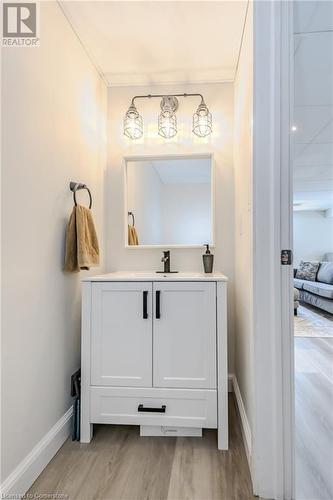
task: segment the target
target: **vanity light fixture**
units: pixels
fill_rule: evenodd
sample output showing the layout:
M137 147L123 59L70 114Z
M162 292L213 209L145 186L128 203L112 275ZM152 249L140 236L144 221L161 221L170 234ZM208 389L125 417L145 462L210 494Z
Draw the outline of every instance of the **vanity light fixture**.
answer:
M201 97L201 102L197 110L193 116L193 125L192 132L199 137L207 137L212 131L212 117L202 95L198 93L193 93L189 94L185 93L184 94L164 95L156 94L142 95L134 96L124 119L124 134L131 139L138 139L142 137L143 133L143 120L141 116L138 112L134 102L136 99L151 98L161 98L161 112L158 118L158 134L167 139L174 137L177 133L177 121L176 114L179 104L178 97Z

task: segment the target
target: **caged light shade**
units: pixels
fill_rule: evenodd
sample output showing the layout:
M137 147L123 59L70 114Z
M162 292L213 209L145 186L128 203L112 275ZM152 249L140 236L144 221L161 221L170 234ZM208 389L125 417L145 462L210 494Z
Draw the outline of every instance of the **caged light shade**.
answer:
M133 102L126 113L124 120L124 135L131 139L138 139L142 137L143 133L143 119L139 114Z
M158 122L158 134L163 137L166 138L170 138L174 137L177 133L177 121L176 116L175 114L167 115L166 115L162 113L159 115Z
M196 112L193 116L193 133L200 137L205 137L212 132L212 116L208 109L208 108L203 99Z
M177 133L177 120L175 112L178 108L178 100L173 96L164 96L161 102L161 112L158 119L158 134L165 138L170 138L174 137Z

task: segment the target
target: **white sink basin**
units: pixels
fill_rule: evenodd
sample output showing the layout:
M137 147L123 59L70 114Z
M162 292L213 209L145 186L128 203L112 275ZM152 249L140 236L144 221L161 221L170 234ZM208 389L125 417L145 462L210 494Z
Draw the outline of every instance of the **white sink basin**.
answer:
M154 271L117 271L119 272L114 272L97 276L86 277L81 281L162 281L166 280L173 281L226 281L229 279L225 275L219 272L208 274L196 272L161 273L157 273Z

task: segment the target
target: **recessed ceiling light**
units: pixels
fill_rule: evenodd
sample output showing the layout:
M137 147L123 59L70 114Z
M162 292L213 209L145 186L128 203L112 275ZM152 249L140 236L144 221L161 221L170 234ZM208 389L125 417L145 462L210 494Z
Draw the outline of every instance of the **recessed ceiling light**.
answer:
M292 131L294 132L297 131L297 126L293 125L292 127Z

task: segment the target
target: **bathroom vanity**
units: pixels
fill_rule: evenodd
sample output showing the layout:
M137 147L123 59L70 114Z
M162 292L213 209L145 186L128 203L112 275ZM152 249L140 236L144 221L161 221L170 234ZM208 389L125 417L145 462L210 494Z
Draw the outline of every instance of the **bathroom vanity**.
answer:
M218 428L218 449L228 449L228 386L227 363L227 278L222 274L180 273L176 274L134 273L117 272L83 279L82 308L81 420L81 443L91 442L94 423L138 425L142 435L201 435L202 428Z

